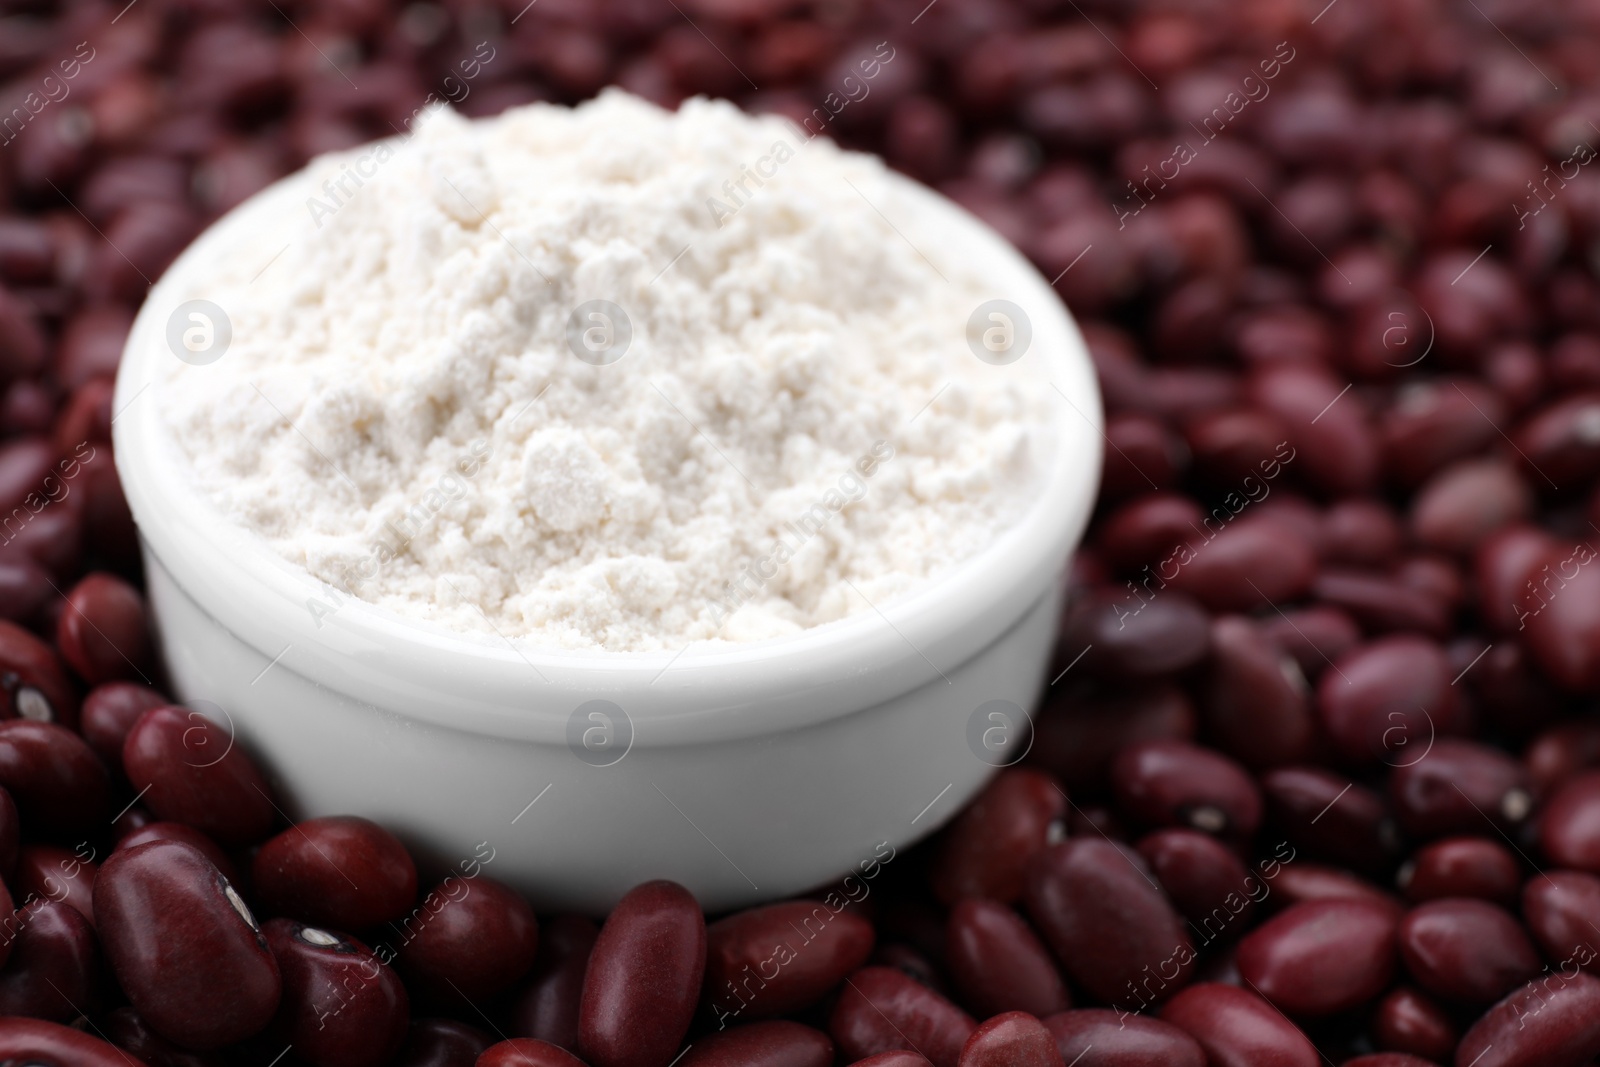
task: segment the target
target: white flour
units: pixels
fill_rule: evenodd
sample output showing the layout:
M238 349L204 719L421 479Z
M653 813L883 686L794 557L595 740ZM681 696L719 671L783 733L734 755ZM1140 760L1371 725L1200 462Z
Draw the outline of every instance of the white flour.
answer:
M1035 352L1007 367L981 363L966 346L967 316L992 296L975 270L921 229L880 163L716 102L690 101L675 116L614 90L575 110L537 105L474 124L443 111L402 147L318 159L314 200L198 272L233 324L232 346L212 365L175 364L158 400L202 492L225 513L333 588L308 610L331 614L349 593L408 617L550 645L622 651L676 649L695 639L746 641L781 636L882 605L984 547L1024 510L1055 443L1047 424L1057 416ZM623 357L605 366L606 320L585 318L585 361L568 345L568 316L592 299L622 307L632 334Z

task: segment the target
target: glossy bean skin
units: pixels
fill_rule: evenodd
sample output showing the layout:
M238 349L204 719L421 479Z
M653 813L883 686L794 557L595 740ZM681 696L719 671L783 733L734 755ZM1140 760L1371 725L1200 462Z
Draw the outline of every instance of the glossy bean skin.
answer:
M455 1020L440 1018L423 1018L413 1020L400 1053L395 1062L395 1067L474 1067L479 1056L494 1043L494 1039L480 1029Z
M1558 723L1541 731L1525 749L1523 757L1536 797L1546 798L1571 779L1600 762L1600 723L1586 720L1573 720Z
M95 919L107 960L134 1006L158 1033L177 1043L200 1050L214 1049L259 1032L271 1019L278 1006L281 988L279 969L258 927L232 888L200 851L179 842L159 841L110 855L95 880Z
M608 916L591 953L580 1003L579 1054L594 1067L666 1067L678 1053L695 1011L706 963L706 929L699 905L687 890L673 882L647 882L627 893Z
M1276 903L1286 904L1316 900L1364 900L1385 903L1398 913L1404 910L1401 902L1369 881L1343 869L1299 860L1282 865L1270 882Z
M118 1047L148 1062L151 1067L221 1067L221 1053L200 1053L182 1049L158 1035L132 1007L126 1005L111 1012L102 1023L105 1039Z
M744 911L706 926L705 997L719 1020L744 1022L787 1015L809 1008L868 960L875 943L875 933L870 923L847 909L837 909L820 901L790 901ZM776 977L764 977L775 970Z
M1516 902L1522 883L1522 866L1516 856L1498 842L1479 837L1454 837L1437 840L1419 849L1399 874L1400 889L1407 899L1415 903L1448 897L1470 897L1483 899L1502 906L1511 906Z
M1161 1012L1161 1019L1189 1033L1205 1051L1210 1067L1313 1067L1323 1061L1310 1040L1269 1003L1250 991L1233 986L1209 983L1192 986L1176 995Z
M142 802L160 818L194 826L224 845L248 844L266 837L277 817L271 790L254 761L237 745L230 729L180 705L150 709L140 717L125 738L122 761L125 773L136 790L147 790Z
M56 628L56 644L66 662L90 685L142 676L151 654L143 597L132 586L111 574L97 571L86 576L69 591Z
M1296 609L1285 608L1283 614L1258 622L1263 631L1280 649L1297 663L1306 679L1314 681L1337 659L1361 642L1361 632L1349 615L1338 609L1325 604Z
M1210 666L1204 690L1203 707L1208 735L1214 744L1249 768L1257 770L1302 761L1310 756L1317 728L1310 702L1310 689L1296 661L1280 649L1251 619L1226 615L1212 621Z
M22 718L76 728L78 721L78 706L65 670L53 650L28 630L10 621L0 619L0 695L0 719Z
M561 1047L534 1038L514 1038L496 1043L483 1051L475 1060L475 1067L584 1067L583 1062Z
M680 1063L686 1067L831 1067L834 1061L834 1045L825 1033L795 1022L779 1020L758 1023L722 1031L697 1039Z
M1546 804L1538 823L1538 840L1541 849L1550 862L1561 867L1600 873L1600 771L1592 771L1575 776L1554 793Z
M512 1010L511 1025L515 1036L534 1038L569 1050L577 1047L579 1004L589 956L598 934L598 926L584 916L559 915L541 924L539 945L527 987L519 996Z
M239 880L235 866L229 856L213 841L200 831L181 823L157 821L140 826L118 839L115 849L128 849L157 840L172 840L187 844L201 851L219 870L230 883L238 884Z
M1240 975L1260 994L1291 1016L1318 1017L1346 1011L1377 997L1391 982L1397 962L1397 918L1391 909L1375 902L1351 901L1325 901L1296 904L1251 931L1239 943L1235 956Z
M946 833L931 874L935 894L948 905L966 897L982 897L1003 902L1014 902L1022 893L1028 864L1059 834L1068 798L1048 775L1030 767L1005 768L956 819Z
M1579 1067L1600 1053L1600 980L1586 974L1548 973L1500 1000L1465 1033L1456 1051L1455 1067Z
M929 1061L919 1054L908 1050L891 1050L854 1061L849 1067L929 1067Z
M1177 1027L1145 1015L1125 1015L1106 1009L1080 1009L1051 1016L1041 1020L1056 1040L1058 1050L1066 1063L1090 1062L1079 1058L1094 1050L1093 1064L1102 1067L1206 1067L1205 1053L1192 1036Z
M1064 1067L1064 1062L1053 1035L1036 1017L1024 1012L1011 1012L997 1015L980 1024L964 1045L958 1063L959 1067Z
M26 1016L67 1024L79 1015L78 1005L89 1004L97 973L98 948L92 925L73 908L50 900L37 900L0 922L0 936L11 943L9 958L0 972L0 1016Z
M1300 766L1275 769L1261 776L1261 789L1274 826L1291 841L1314 855L1370 872L1390 865L1398 851L1398 834L1385 802L1378 794L1349 778L1319 767Z
M344 816L308 819L278 834L262 845L252 864L252 886L263 907L271 913L338 930L365 929L401 919L412 907L417 893L417 874L413 860L403 844L391 832L364 818Z
M1162 590L1159 595L1117 587L1102 587L1072 603L1063 620L1061 643L1070 656L1087 647L1082 665L1094 673L1115 678L1150 678L1170 674L1196 664L1205 656L1210 638L1206 611L1191 597L1175 589Z
M27 845L20 851L14 883L19 904L30 898L52 900L70 907L93 924L93 888L100 865L92 858L97 854L92 846L85 843L71 850L49 845ZM0 885L0 903L9 902L10 897ZM0 945L0 961L4 960L4 947Z
M53 723L20 719L0 722L0 783L13 797L24 823L56 835L73 836L75 841L99 829L99 823L111 815L111 780L106 768L82 739L66 728Z
M1593 559L1594 549L1584 546L1577 550L1563 544L1548 554L1542 567L1530 576L1536 590L1530 592L1518 625L1525 625L1524 641L1532 658L1553 681L1566 690L1577 692L1593 692L1600 683L1600 569L1583 564Z
M24 1064L28 1067L149 1067L143 1061L137 1060L121 1050L81 1031L45 1020L18 1018L0 1018L0 1062Z
M1215 612L1248 612L1269 604L1297 600L1310 588L1316 572L1316 550L1297 530L1267 514L1239 518L1218 529L1211 518L1176 559L1182 565L1170 583Z
M1250 877L1243 864L1227 846L1206 834L1181 828L1169 828L1148 835L1137 842L1136 849L1145 860L1176 910L1184 919L1210 937L1237 935L1248 922L1256 904L1251 890L1260 883Z
M1376 639L1350 651L1318 679L1317 708L1324 727L1340 754L1357 766L1372 766L1381 762L1394 766L1420 759L1418 754L1427 750L1428 740L1452 730L1459 710L1459 692L1449 684L1453 677L1445 653L1435 642L1419 636L1403 634Z
M1574 965L1589 971L1600 970L1600 935L1595 934L1595 926L1600 924L1600 877L1584 872L1565 870L1549 870L1529 879L1522 888L1521 897L1523 918L1528 929L1553 968L1568 972Z
M1234 841L1249 841L1259 826L1263 807L1257 786L1241 766L1214 751L1179 741L1150 741L1130 747L1117 756L1112 765L1112 786L1120 809L1134 819L1151 827L1184 826Z
M521 894L488 877L467 878L450 875L439 883L401 924L406 935L396 963L413 992L455 1004L462 998L474 1002L498 993L523 976L532 965L537 950L538 928L533 911Z
M145 711L172 703L163 695L150 687L134 682L114 681L97 686L86 695L82 703L80 728L86 741L107 766L120 769L126 735Z
M1533 808L1531 784L1521 763L1507 754L1483 744L1452 738L1439 738L1426 757L1395 769L1389 778L1389 801L1401 828L1416 838L1431 838L1448 834L1479 833L1513 829L1529 817Z
M1027 912L1075 983L1100 1002L1132 1009L1142 1003L1165 999L1189 980L1195 956L1186 930L1135 852L1097 838L1080 838L1052 846L1032 868L1025 898Z
M1052 959L1037 937L1008 905L970 897L952 908L947 920L945 946L947 967L963 1004L979 1019L1019 1011L1041 1018L1069 1009L1070 998Z
M294 1047L299 1057L318 1067L376 1067L392 1058L405 1040L409 1019L409 999L398 976L361 943L347 936L307 926L295 920L278 918L268 922L261 928L281 972L282 995L272 1031Z
M1541 958L1519 924L1508 912L1484 901L1465 899L1444 899L1421 904L1406 914L1399 926L1399 946L1406 968L1419 986L1444 1000L1479 1006L1492 1002L1539 973Z
M874 966L863 969L848 977L845 987L829 1016L828 1031L846 1062L897 1050L912 1050L924 1055L936 1067L957 1067L963 1046L976 1028L975 1020L939 994L895 969Z
M1058 776L1070 794L1104 792L1112 758L1125 747L1141 741L1164 738L1192 741L1198 731L1198 720L1193 705L1183 690L1169 682L1146 682L1106 691L1063 694L1057 703L1047 702L1037 721L1034 744L1028 758Z
M1380 1048L1444 1062L1448 1060L1459 1040L1459 1033L1449 1014L1435 1002L1416 989L1402 986L1393 990L1382 999L1375 1010L1371 1024L1374 1041Z

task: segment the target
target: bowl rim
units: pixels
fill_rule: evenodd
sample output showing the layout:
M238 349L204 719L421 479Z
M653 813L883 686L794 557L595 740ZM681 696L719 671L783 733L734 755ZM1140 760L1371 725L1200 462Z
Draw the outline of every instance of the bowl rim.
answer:
M183 252L147 295L126 342L114 393L113 441L117 468L146 553L217 623L261 655L264 668L289 669L364 703L436 724L506 737L551 741L567 736L588 701L604 700L621 709L631 735L641 744L689 743L799 728L875 704L921 685L950 683L939 663L953 668L996 640L1020 620L1058 578L1092 511L1100 470L1103 415L1086 343L1056 291L1018 251L985 224L942 195L884 168L897 196L925 225L933 220L964 257L983 264L995 290L1026 309L1034 333L1028 359L1038 352L1047 378L1064 403L1053 425L1056 449L1031 506L990 545L906 593L842 619L774 639L648 653L561 649L516 639L455 631L339 594L201 498L183 477L185 465L151 398L139 401L161 378L159 360L174 358L165 346L165 323L173 308L204 288L195 266L278 210L301 210L309 168L284 177L222 216ZM320 619L307 608L311 597L342 596L335 613Z

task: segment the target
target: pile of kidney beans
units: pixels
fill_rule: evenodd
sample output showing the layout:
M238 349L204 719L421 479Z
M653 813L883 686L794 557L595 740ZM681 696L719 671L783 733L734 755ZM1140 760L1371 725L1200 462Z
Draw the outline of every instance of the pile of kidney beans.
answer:
M1582 3L1409 0L450 0L157 0L21 3L0 14L0 899L0 1053L0 1064L622 1067L913 1067L1315 1067L1578 1067L1600 1059L1600 569L1600 170L1600 8ZM938 187L1008 235L1054 282L1082 322L1106 395L1108 459L1030 751L936 837L839 890L710 919L679 885L642 884L604 919L543 915L472 863L422 870L391 832L357 817L288 822L270 781L225 724L169 704L146 618L135 535L110 457L111 375L145 287L208 221L313 155L400 131L431 93L476 116L532 100L578 101L611 82L668 105L700 92L786 113ZM894 51L864 83L859 59Z

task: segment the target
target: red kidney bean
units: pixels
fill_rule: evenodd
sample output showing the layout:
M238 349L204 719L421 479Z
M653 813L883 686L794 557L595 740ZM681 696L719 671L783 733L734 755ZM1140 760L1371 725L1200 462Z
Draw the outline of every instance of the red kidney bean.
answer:
M930 875L935 894L948 905L966 897L984 897L1005 902L1016 901L1022 894L1027 868L1034 857L1062 834L1061 823L1068 800L1049 775L1030 768L1018 767L1002 770L967 809L960 814L947 831Z
M1353 620L1343 610L1323 605L1297 609L1288 609L1258 622L1264 634L1296 662L1306 678L1313 680L1319 678L1326 668L1360 642L1361 634Z
M199 850L178 842L162 841L111 854L95 879L95 918L103 949L122 989L155 1031L174 1042L199 1050L215 1049L258 1032L270 1021L280 1003L280 972L262 934L240 897Z
M218 1057L214 1054L185 1051L157 1035L134 1009L125 1005L109 1013L101 1024L106 1039L121 1049L138 1057L153 1067L220 1067Z
M89 1004L97 975L97 945L92 925L75 908L50 900L37 900L0 921L0 939L4 940L9 956L0 972L0 1016L25 1016L66 1023L78 1017L81 1005Z
M1314 546L1299 536L1297 530L1272 515L1250 515L1234 518L1249 502L1233 493L1236 506L1220 505L1203 519L1201 529L1165 570L1157 568L1156 577L1193 596L1208 609L1220 612L1242 612L1297 599L1310 589L1317 569Z
M1449 630L1450 606L1430 591L1416 588L1398 582L1393 574L1332 568L1320 572L1311 589L1315 599L1343 610L1368 631L1382 632L1415 630L1432 636L1444 636Z
M95 849L85 841L71 850L43 844L22 846L13 883L20 904L32 899L45 899L70 906L89 922L93 923L93 888L100 865L94 860ZM11 896L0 885L0 905L10 902ZM0 960L4 959L4 948L0 946Z
M580 1004L579 1052L596 1067L665 1067L675 1058L693 1016L705 968L707 945L703 915L693 896L685 888L665 880L641 884L624 896L608 916L591 954Z
M133 829L116 841L115 850L132 848L152 841L165 840L178 841L200 850L218 869L231 884L240 884L237 870L231 859L221 847L203 833L182 823L153 821Z
M1597 551L1587 543L1575 547L1559 546L1546 557L1543 568L1529 576L1535 588L1527 593L1518 625L1525 625L1525 644L1533 659L1559 685L1572 691L1590 692L1600 688L1600 567L1583 565L1594 560Z
M1540 847L1550 861L1559 866L1600 873L1600 771L1588 771L1571 778L1554 793L1546 804L1538 823L1538 839Z
M1234 853L1214 838L1197 831L1171 827L1145 836L1136 846L1177 911L1195 931L1210 940L1239 933L1254 910L1252 887L1258 885Z
M1104 453L1100 492L1108 499L1123 498L1147 489L1152 484L1165 487L1173 485L1188 457L1184 445L1159 420L1138 414L1119 414L1108 419L1105 431L1108 447Z
M1389 907L1375 902L1329 900L1293 905L1241 939L1234 957L1241 977L1256 991L1291 1016L1316 1017L1346 1011L1377 997L1390 983L1395 969L1397 917Z
M1380 1001L1373 1014L1371 1025L1374 1041L1380 1048L1446 1062L1458 1043L1459 1033L1449 1015L1438 1005L1419 991L1408 987L1400 987L1393 990Z
M26 630L9 621L0 620L0 691L5 695L0 701L0 719L18 718L55 723L74 729L78 721L78 705L64 670L50 647Z
M1292 841L1312 853L1332 861L1372 872L1391 865L1398 850L1398 833L1383 800L1371 790L1342 776L1314 766L1282 767L1261 776L1260 785L1272 823Z
M1127 1014L1104 1009L1081 1009L1050 1016L1042 1021L1054 1037L1063 1060L1069 1064L1081 1062L1099 1067L1149 1067L1158 1063L1164 1067L1206 1067L1205 1053L1194 1039L1176 1026L1142 1015ZM1091 1061L1083 1059L1091 1049L1095 1054Z
M1472 897L1507 906L1515 902L1522 883L1522 867L1516 856L1498 842L1478 837L1455 837L1438 840L1418 850L1401 869L1398 878L1400 890L1413 903L1450 897Z
M70 835L96 831L101 820L108 818L110 803L110 777L104 766L78 735L54 723L21 719L0 722L0 784L10 792L26 825L43 828L52 833Z
M869 966L888 967L899 971L919 984L928 987L943 996L948 996L949 992L937 969L927 956L906 944L889 943L880 945L875 949L868 961Z
M582 1061L561 1047L534 1038L515 1038L501 1041L484 1050L475 1061L475 1067L585 1067Z
M1536 797L1544 798L1585 769L1600 763L1600 721L1574 720L1549 727L1537 736L1524 752L1523 757Z
M1209 982L1182 991L1162 1010L1161 1019L1189 1033L1202 1046L1211 1067L1314 1067L1323 1060L1308 1038L1267 1001L1246 989Z
M834 1046L828 1036L813 1028L789 1021L768 1021L719 1032L697 1039L680 1062L685 1067L830 1067L834 1062Z
M1103 587L1084 596L1069 607L1063 623L1062 645L1072 656L1085 649L1083 666L1098 674L1121 678L1137 678L1169 674L1194 665L1207 654L1208 622L1204 611L1192 598L1175 589L1160 589L1152 577L1150 588Z
M846 1062L896 1050L911 1050L925 1057L936 1067L957 1067L963 1046L976 1027L974 1020L939 994L896 970L883 967L867 967L846 978L846 985L829 1016L828 1030Z
M718 1021L748 1021L790 1014L811 1007L850 974L862 966L873 951L875 936L871 923L847 910L816 901L791 901L743 911L706 927L705 993Z
M67 663L91 685L143 675L143 668L149 660L150 648L143 599L137 590L112 574L94 573L82 579L69 593L56 630L56 644Z
M1487 724L1510 743L1520 741L1549 724L1563 710L1564 696L1535 665L1524 644L1513 638L1503 638L1490 645L1483 639L1462 637L1455 644L1462 651L1453 657L1467 672L1465 680L1476 695ZM1542 795L1539 783L1534 782L1535 795ZM1481 656L1475 664L1469 659Z
M1404 588L1429 597L1452 612L1464 604L1466 593L1465 579L1457 564L1446 558L1435 555L1414 555L1403 558L1393 571L1394 579Z
M1113 691L1084 693L1064 692L1046 705L1037 718L1034 743L1029 757L1062 779L1068 790L1099 795L1107 788L1110 762L1119 750L1137 742L1160 738L1192 740L1197 732L1196 714L1185 692L1170 682L1150 682L1117 687Z
M1242 485L1248 477L1259 481L1260 474L1275 461L1275 454L1287 439L1287 431L1281 420L1268 412L1246 408L1216 411L1201 415L1189 421L1183 428L1193 459L1193 466L1206 482L1219 488L1232 488Z
M110 682L93 688L82 701L80 730L90 746L107 766L120 769L123 749L127 734L138 719L146 711L172 703L166 697L148 686L131 682Z
M965 899L950 910L946 931L946 963L962 1002L977 1017L986 1018L1008 1012L1026 1012L1039 1018L1069 1009L1071 1001L1057 968L1039 939L1010 907L990 900Z
M558 915L541 924L539 945L527 988L520 994L512 1011L512 1028L517 1036L534 1038L571 1050L577 1045L580 996L589 956L598 934L598 927L584 916Z
M1519 989L1496 1004L1465 1033L1456 1052L1456 1067L1578 1067L1600 1053L1600 980L1588 975L1547 974Z
M1376 437L1370 426L1365 405L1358 394L1342 394L1346 386L1320 367L1280 365L1257 369L1248 380L1245 391L1253 404L1277 416L1286 425L1291 451L1276 458L1302 478L1331 495L1354 495L1368 492L1376 485L1379 459Z
M1344 1061L1343 1067L1437 1067L1432 1061L1408 1054L1387 1052L1369 1054Z
M397 837L372 821L350 815L305 820L269 839L254 856L251 885L265 908L271 913L341 930L363 929L398 920L411 909L417 893L417 873L410 854Z
M1140 743L1123 750L1112 763L1112 784L1120 810L1134 819L1154 827L1182 825L1236 841L1252 839L1261 819L1261 797L1252 779L1238 764L1215 752L1186 742L1159 740Z
M394 1057L405 1040L409 1018L409 1001L399 977L364 945L352 938L281 917L267 922L261 929L282 976L282 997L273 1025L274 1032L292 1045L300 1058L318 1067L377 1067Z
M453 1020L438 1018L423 1018L412 1021L405 1043L395 1063L395 1067L474 1067L479 1056L494 1043L494 1038L475 1027Z
M41 617L50 598L54 593L48 573L33 560L24 558L0 559L0 618L21 622ZM0 409L0 425L4 424L6 413Z
M1151 492L1128 502L1109 514L1100 527L1096 541L1108 564L1121 571L1136 572L1148 565L1153 567L1172 554L1175 549L1193 537L1204 515L1198 505L1188 498L1173 493Z
M397 964L413 990L438 1001L464 998L471 1003L498 993L527 973L536 955L538 936L536 919L528 903L518 893L485 876L463 878L452 873L435 886L400 925L403 940Z
M123 768L135 790L145 790L143 803L160 818L193 825L225 845L246 844L266 837L276 819L276 810L267 781L233 735L233 731L192 710L175 705L148 710L137 720L124 741Z
M1586 872L1559 870L1537 873L1523 885L1521 895L1523 917L1527 927L1551 964L1564 973L1576 966L1586 970L1600 970L1600 936L1595 927L1600 923L1600 878Z
M1025 1012L1015 1011L994 1016L978 1026L964 1045L958 1062L960 1067L1064 1067L1064 1061L1053 1036L1037 1018Z
M1425 838L1457 833L1483 832L1490 828L1511 829L1523 822L1534 809L1529 777L1520 762L1499 750L1478 743L1451 738L1439 738L1424 758L1396 768L1389 778L1389 799L1399 825L1410 835Z
M1511 437L1528 470L1529 476L1544 485L1547 479L1557 486L1581 484L1600 472L1600 435L1595 431L1600 422L1600 394L1585 393L1558 400L1534 413Z
M1348 871L1301 860L1283 863L1271 879L1271 889L1283 905L1322 900L1360 900L1386 903L1398 913L1404 910L1399 900L1371 883Z
M1026 894L1027 911L1075 983L1097 1001L1129 1008L1164 999L1188 981L1196 955L1181 922L1135 852L1100 839L1083 838L1056 844L1039 857L1031 869Z
M892 1050L854 1061L849 1067L929 1067L929 1061L919 1054L908 1050Z
M1399 519L1391 508L1379 501L1366 498L1355 498L1337 502L1328 508L1325 514L1321 557L1324 562L1362 567L1382 567L1393 563L1403 547L1404 535Z
M134 1060L125 1052L94 1037L72 1028L40 1019L0 1018L0 1062L14 1063L28 1067L148 1067L143 1061Z
M1410 525L1413 538L1424 547L1448 553L1471 554L1494 532L1526 518L1533 508L1533 496L1527 484L1509 462L1498 459L1478 459L1459 462L1435 474L1421 489L1411 504Z
M1495 1000L1532 978L1541 968L1538 954L1515 918L1503 909L1484 901L1468 899L1444 899L1421 904L1406 914L1399 926L1399 941L1402 958L1415 981L1427 991L1446 1000L1481 1006Z
M1202 698L1207 735L1212 742L1248 767L1259 769L1304 760L1311 754L1317 727L1310 705L1309 685L1294 659L1284 654L1251 619L1229 616L1215 619L1211 627L1212 656Z
M1325 730L1342 756L1362 766L1385 762L1392 766L1422 760L1435 736L1453 730L1461 706L1444 651L1435 642L1415 635L1392 635L1363 644L1342 657L1318 680L1317 707Z

